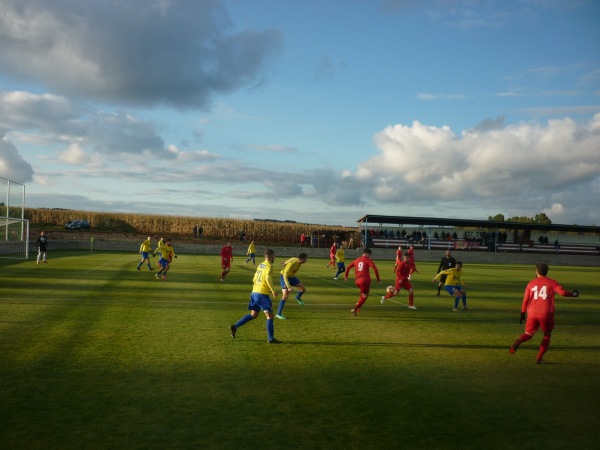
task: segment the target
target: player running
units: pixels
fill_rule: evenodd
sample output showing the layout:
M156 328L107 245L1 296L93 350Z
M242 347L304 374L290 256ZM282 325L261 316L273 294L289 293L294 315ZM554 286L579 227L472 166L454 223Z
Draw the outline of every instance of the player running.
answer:
M221 281L223 282L226 276L231 270L231 263L233 260L232 250L233 251L231 242L227 242L227 244L223 246L220 253L222 261L222 268Z
M341 243L337 251L336 252L335 257L337 264L338 271L335 275L334 279L337 280L340 274L344 273L346 269L345 264L345 252L343 243Z
M307 262L308 256L306 253L300 253L298 257L293 257L281 264L285 266L280 273L280 283L282 290L282 297L278 306L278 311L275 317L281 320L286 320L286 317L282 314L286 301L294 287L298 288L295 297L296 301L301 305L304 305L304 301L300 298L306 291L305 287L299 279L295 276L301 266Z
M337 250L337 246L335 242L334 242L331 247L329 251L329 256L330 260L327 265L328 269L331 265L331 268L335 269L336 265L335 255Z
M397 266L403 261L403 257L402 246L398 246L398 248L396 252L396 257L395 264L393 269L393 273L397 273Z
M433 283L444 275L447 275L445 283L445 288L449 295L455 297L455 301L453 311L458 311L458 307L461 299L463 304L463 309L466 310L468 309L466 301L467 300L466 285L461 281L462 271L462 262L458 261L456 263L456 267L439 272L433 279Z
M409 261L408 262L409 256L404 254L402 261L397 265L396 270L396 277L394 291L386 293L386 295L381 297L381 303L383 304L388 299L394 296L398 295L399 291L403 288L407 290L409 294L408 301L409 299L409 309L418 309L414 305L414 293L412 285L409 280L410 270L411 267Z
M536 278L529 282L525 290L519 323L522 324L526 319L525 331L513 344L510 348L510 353L514 354L522 343L530 340L540 327L544 333L536 360L537 365L544 363L543 357L549 346L551 338L552 331L555 325L554 316L555 309L554 304L554 294L557 293L564 297L578 297L579 293L577 289L570 291L566 290L554 280L546 276L549 269L547 264L541 263L536 265Z
M161 255L158 261L158 264L161 268L155 276L156 279L160 279L162 273L162 279L166 280L167 273L170 268L170 264L173 258L178 258L171 243L170 238L167 238L164 245L159 245L154 252L153 256L155 256L157 252Z
M409 258L408 261L410 264L410 269L408 279L410 280L413 273L419 273L419 272L416 268L414 251L414 247L411 243L407 252Z
M150 271L155 270L151 267L149 254L151 250L151 238L149 235L146 240L142 242L139 252L142 256L142 258L140 262L137 267L137 270L142 270L140 269L144 262L147 262L147 266Z
M354 308L352 308L350 312L355 316L360 312L360 309L367 299L370 291L371 280L370 273L370 268L372 268L376 276L377 281L379 282L380 278L378 270L374 262L370 256L372 252L369 248L365 248L361 257L354 260L346 269L344 278L347 282L349 273L352 268L355 268L355 283L360 291L359 299Z
M258 266L253 279L253 289L250 298L248 309L250 313L245 315L235 324L230 326L230 333L233 339L236 337L237 329L252 320L257 318L261 309L266 314L266 326L268 338L268 342L272 344L278 344L282 342L274 338L274 325L272 305L272 301L269 295L270 293L274 298L278 296L273 287L272 280L272 266L275 259L274 251L269 249L265 253L265 261Z
M248 248L247 253L248 259L244 262L245 266L251 260L254 266L256 265L255 260L255 255L256 251L254 243L254 241L251 241Z

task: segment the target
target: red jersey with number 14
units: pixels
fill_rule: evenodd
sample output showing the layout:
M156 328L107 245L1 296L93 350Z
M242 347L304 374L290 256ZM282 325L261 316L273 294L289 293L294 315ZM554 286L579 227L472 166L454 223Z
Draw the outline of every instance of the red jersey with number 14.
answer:
M376 266L372 259L366 256L361 256L355 260L348 266L346 270L345 275L347 277L351 268L355 267L355 272L356 284L360 284L365 282L370 283L371 280L369 268L373 268L375 274L378 281L381 280Z
M521 312L526 312L531 317L541 318L548 317L553 317L555 309L554 304L554 294L557 293L565 297L572 297L572 293L566 290L554 280L543 276L541 276L529 282L525 290Z

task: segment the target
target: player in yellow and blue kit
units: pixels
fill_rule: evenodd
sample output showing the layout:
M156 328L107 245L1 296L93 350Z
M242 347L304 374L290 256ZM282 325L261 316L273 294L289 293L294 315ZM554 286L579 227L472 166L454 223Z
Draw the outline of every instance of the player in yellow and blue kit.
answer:
M280 273L280 283L282 290L282 298L279 303L278 310L276 318L283 320L287 319L282 313L284 307L287 299L294 286L298 291L295 298L300 305L304 305L304 301L300 299L306 290L305 286L302 283L295 275L303 264L307 262L308 256L306 253L300 253L298 257L293 257L281 264L285 266Z
M265 253L265 261L259 265L253 278L253 289L250 298L248 309L250 313L245 315L235 324L230 326L230 335L235 338L237 329L252 320L257 318L261 309L266 314L266 326L269 343L278 344L282 342L274 338L274 320L272 306L272 301L269 295L277 298L277 294L274 289L272 282L272 266L275 259L274 251L269 249Z
M146 260L149 271L150 270L155 270L150 266L149 254L151 250L151 238L149 235L146 240L141 244L139 253L141 253L142 257L142 258L140 262L137 267L137 270L140 270L141 266Z
M248 258L247 259L244 264L246 265L251 259L252 261L254 266L256 264L255 261L255 255L256 251L255 248L254 241L251 241L248 248L247 253Z
M336 280L337 280L339 275L343 273L345 273L346 268L345 265L345 252L343 243L341 243L337 251L336 252L335 256L337 264L338 270L334 278Z
M155 275L156 279L159 279L162 273L162 279L166 280L167 273L170 268L170 262L172 261L173 257L177 258L177 255L176 255L170 239L167 239L165 245L159 245L153 254L159 253L161 255L159 259L158 264L161 268L157 274Z
M456 263L456 267L441 271L434 277L433 282L436 281L444 275L447 275L445 283L445 288L449 295L455 297L455 301L453 311L458 311L459 303L462 297L463 308L464 310L468 309L466 301L467 301L466 285L461 281L462 271L462 262L458 261Z

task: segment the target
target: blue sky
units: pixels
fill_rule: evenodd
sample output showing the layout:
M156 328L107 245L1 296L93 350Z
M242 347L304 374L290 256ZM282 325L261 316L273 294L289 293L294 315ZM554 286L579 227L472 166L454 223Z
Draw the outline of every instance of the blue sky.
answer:
M364 214L378 214L483 219L501 212L507 217L546 213L554 223L600 224L600 2L589 0L373 0L127 0L0 0L0 176L26 184L26 206L191 216L274 219L329 224L354 225Z

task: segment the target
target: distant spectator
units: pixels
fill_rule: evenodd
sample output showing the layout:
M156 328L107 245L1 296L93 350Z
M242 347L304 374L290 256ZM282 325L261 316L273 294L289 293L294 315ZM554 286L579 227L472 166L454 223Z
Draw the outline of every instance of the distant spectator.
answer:
M203 230L202 226L198 226L197 233L198 231L198 237L202 237L203 231Z
M554 243L554 245L557 255L559 252L560 248L560 244L557 238Z
M300 239L301 247L305 247L306 243L306 236L303 232L300 236Z
M198 230L196 225L194 225L193 230L193 235L195 239L197 236L197 234Z
M246 238L246 234L245 231L241 230L239 235L240 243L244 243Z

